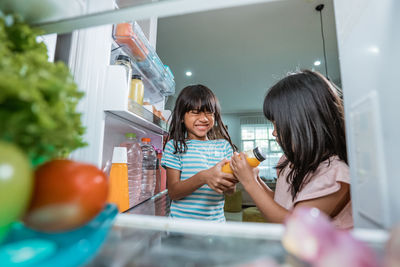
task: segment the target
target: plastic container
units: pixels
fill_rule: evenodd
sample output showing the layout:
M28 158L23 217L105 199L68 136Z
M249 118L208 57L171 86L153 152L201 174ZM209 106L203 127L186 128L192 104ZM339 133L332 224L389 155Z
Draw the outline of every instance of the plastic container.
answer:
M167 96L175 94L175 82L167 77L168 78L164 78L156 79L154 82L155 86L159 89L162 94L162 95Z
M158 79L161 77L161 73L160 73L155 65L155 63L149 58L146 59L146 60L139 62L137 62L137 64L140 70L147 78L151 80Z
M141 200L145 200L152 197L154 195L156 183L156 172L157 156L155 151L153 147L150 142L151 142L151 138L142 138L141 148L143 157L142 166L142 189Z
M128 52L134 58L138 61L142 61L145 60L149 52L149 51L144 42L146 41L138 32L140 28L136 23L133 25L130 23L122 23L114 25L113 36L117 43L125 48L124 51Z
M134 101L141 105L143 105L144 89L144 85L142 81L142 77L140 75L134 74L132 77L130 88L129 100Z
M174 80L174 76L171 70L168 65L164 65L167 75L171 80Z
M111 169L109 179L109 189L108 202L116 204L120 212L126 211L129 207L129 201L128 178L127 153L127 147L114 147Z
M125 133L126 140L120 144L120 147L127 147L127 155L128 177L129 207L132 207L140 202L141 187L142 173L142 161L143 157L141 148L140 144L137 140L135 133Z
M247 160L251 167L257 167L260 163L266 159L266 151L258 147L255 148L244 152L247 156ZM222 168L222 171L226 173L233 173L233 172L230 166L230 163L226 163Z
M149 55L151 55L151 59L153 62L155 66L160 74L160 75L164 76L164 72L166 72L166 70L163 64L158 55L154 52Z
M13 224L9 233L6 239L0 246L0 266L17 267L34 267L38 266L43 267L67 267L84 266L92 260L100 248L107 236L113 224L114 219L118 212L116 206L108 203L101 212L92 220L83 226L75 230L58 233L42 233L31 229L18 222Z
M132 72L132 68L131 64L130 57L123 55L119 55L116 60L115 63L115 65L121 65L125 67L126 68L127 76L127 82L128 86L129 86L131 82Z

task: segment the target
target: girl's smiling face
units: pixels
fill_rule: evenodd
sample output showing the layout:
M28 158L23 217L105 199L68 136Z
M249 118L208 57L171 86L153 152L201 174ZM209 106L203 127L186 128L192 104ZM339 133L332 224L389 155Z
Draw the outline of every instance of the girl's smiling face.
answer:
M184 122L187 132L187 138L197 140L208 140L207 133L211 130L214 125L215 121L214 113L205 111L193 110L189 110L191 111L186 112L184 116Z

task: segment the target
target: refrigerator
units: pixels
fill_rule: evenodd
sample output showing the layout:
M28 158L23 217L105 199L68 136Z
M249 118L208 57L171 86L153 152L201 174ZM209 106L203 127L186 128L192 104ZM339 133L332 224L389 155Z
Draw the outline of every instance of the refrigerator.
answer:
M400 199L396 190L400 187L398 156L396 152L400 150L400 113L398 106L400 98L399 88L396 78L397 63L400 59L400 37L398 33L400 2L395 0L370 1L350 0L334 0L340 65L344 96L348 150L356 236L375 245L380 252L387 238L386 231L400 222ZM154 41L155 23L156 18L261 2L272 2L271 0L203 1L188 0L148 1L118 1L126 5L119 9L114 1L72 1L71 10L59 1L45 1L52 4L53 16L43 18L36 14L31 17L31 23L57 35L56 46L54 50L55 58L63 60L67 63L80 89L86 94L78 109L83 113L83 123L87 129L84 138L90 145L71 154L72 159L89 162L102 168L112 155L112 148L122 142L125 132L132 131L138 133L139 137L150 137L154 146L161 149L167 129L159 122L140 114L143 110L134 113L127 110L125 105L116 99L123 98L118 89L124 74L109 64L113 61L111 50L115 44L112 38L112 24L132 20L141 21L147 38ZM236 259L238 264L245 264L258 259L265 264L269 264L271 259L279 263L291 262L279 241L283 231L282 226L270 224L264 225L231 223L224 228L203 223L170 221L165 218L122 214L118 216L103 250L91 264L97 266L135 266L135 257L140 264L147 266L169 259L173 267L192 259L199 264L220 266L229 265ZM149 97L157 99L155 103L162 110L165 105L165 97L155 90ZM27 8L16 4L10 8L26 12ZM32 0L32 6L42 2ZM220 247L230 247L228 251ZM270 255L264 258L260 255Z
M400 115L397 104L400 97L395 77L396 63L400 57L398 47L400 40L396 29L400 22L395 14L399 11L399 2L394 0L374 1L357 1L333 0L338 44L339 60L344 96L347 142L352 186L353 212L356 226L370 228L389 229L400 221L400 199L397 193L399 186L397 156L396 152L400 149L400 125L397 121ZM111 24L72 32L71 51L69 58L69 64L77 82L87 95L81 106L84 116L84 122L88 128L85 139L90 141L89 146L74 153L73 158L80 160L87 160L101 166L110 153L110 143L119 141L110 139L107 125L108 113L104 111L104 93L111 89L106 87L107 67L110 61ZM135 1L120 1L125 7L118 10L109 1L96 1L95 6L88 0L85 12L103 11L102 17L76 20L79 28L111 22L146 18L149 31L153 24L153 36L148 39L154 40L154 22L155 18L214 9L270 1L162 1L134 6ZM42 25L46 29L63 32L74 29L71 23L61 21ZM153 137L157 145L161 145L163 131L153 132ZM118 133L111 138L120 138ZM161 101L160 108L165 103Z

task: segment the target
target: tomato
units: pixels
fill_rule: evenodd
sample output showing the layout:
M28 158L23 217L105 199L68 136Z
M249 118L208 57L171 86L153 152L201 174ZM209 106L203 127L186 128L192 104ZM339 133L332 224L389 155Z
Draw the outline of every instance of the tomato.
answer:
M10 228L11 223L19 219L24 213L29 204L29 201L31 196L33 181L33 173L28 158L19 148L12 144L3 142L0 142L0 243Z
M108 189L108 183L106 175L94 165L63 159L58 159L46 163L38 168L35 173L35 182L33 196L27 214L24 219L25 223L30 227L37 230L47 232L57 232L75 229L83 225L92 219L103 209L107 199Z

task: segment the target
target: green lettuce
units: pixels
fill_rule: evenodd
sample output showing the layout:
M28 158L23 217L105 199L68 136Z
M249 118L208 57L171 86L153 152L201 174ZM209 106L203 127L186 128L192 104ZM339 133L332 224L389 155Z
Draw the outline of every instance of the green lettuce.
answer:
M32 28L16 16L0 14L0 139L14 143L27 153L33 164L36 165L56 157L62 157L74 150L85 145L82 136L85 130L81 122L81 114L75 110L79 101L83 97L83 93L79 91L67 66L61 62L54 63L48 62L47 49L45 44L36 42L37 36L44 34L40 30Z

